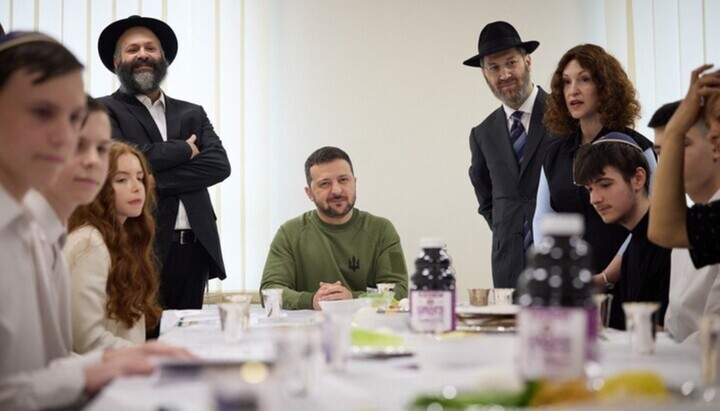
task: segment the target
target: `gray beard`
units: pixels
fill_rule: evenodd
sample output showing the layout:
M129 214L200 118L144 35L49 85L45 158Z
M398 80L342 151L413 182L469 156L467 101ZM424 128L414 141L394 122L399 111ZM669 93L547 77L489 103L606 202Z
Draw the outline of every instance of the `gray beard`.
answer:
M159 87L159 82L156 82L156 78L155 73L140 73L132 76L139 89L144 92L147 92L155 90Z
M122 63L116 67L116 73L123 88L127 91L134 94L146 94L158 90L167 73L168 63L163 57L160 61L154 62L152 72L133 73L133 72L138 63Z

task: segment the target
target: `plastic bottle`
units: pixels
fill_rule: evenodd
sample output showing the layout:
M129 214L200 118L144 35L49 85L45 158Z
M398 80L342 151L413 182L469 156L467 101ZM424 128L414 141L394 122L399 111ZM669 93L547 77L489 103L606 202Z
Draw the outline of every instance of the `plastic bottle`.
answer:
M455 280L454 271L451 265L451 258L445 249L445 241L440 238L421 238L420 245L422 249L415 261L416 270L411 279L412 285L409 293L410 309L410 324L412 329L417 332L446 332L454 330L456 321L455 312Z
M517 319L518 336L520 341L519 366L522 374L527 380L540 378L556 380L590 377L595 372L597 365L597 311L592 295L594 290L591 267L591 250L582 237L585 222L580 214L550 214L543 219L542 228L546 236L528 256L529 261L519 280L518 286L520 310Z

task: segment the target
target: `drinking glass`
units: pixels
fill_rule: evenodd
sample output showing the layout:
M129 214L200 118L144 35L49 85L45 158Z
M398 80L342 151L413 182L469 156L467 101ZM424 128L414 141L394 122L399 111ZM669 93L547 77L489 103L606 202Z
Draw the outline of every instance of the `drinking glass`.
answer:
M351 355L351 342L352 316L345 313L325 314L323 325L323 345L326 363L329 368L334 371L343 371Z
M628 302L622 304L623 309L626 317L626 327L630 340L631 352L639 354L654 354L655 342L653 313L658 310L660 304L656 302Z
M227 301L218 304L221 326L223 332L224 338L227 343L238 343L244 336L248 327L249 321L249 316L251 297L246 295L227 296Z
M510 288L493 288L491 294L491 304L496 305L511 305L513 302L513 294L516 289Z
M720 315L705 315L700 318L699 325L699 340L701 359L701 381L705 389L720 385Z
M312 395L316 390L320 377L323 359L322 354L322 332L319 326L315 325L286 327L281 334L278 343L278 368L284 392L291 397L304 397Z
M482 289L473 288L469 289L468 288L469 300L470 305L475 306L487 306L489 302L490 289Z
M283 317L282 300L282 296L283 290L278 288L276 289L262 289L263 300L265 309L265 316L268 318L279 318Z

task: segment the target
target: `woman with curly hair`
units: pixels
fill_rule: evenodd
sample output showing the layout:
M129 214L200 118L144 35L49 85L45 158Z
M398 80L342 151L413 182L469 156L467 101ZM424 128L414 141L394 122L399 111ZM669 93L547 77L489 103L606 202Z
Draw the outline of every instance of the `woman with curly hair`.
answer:
M604 223L592 206L586 189L575 184L572 170L576 151L583 145L590 143L612 131L620 132L631 136L641 148L648 161L652 174L657 164L652 142L631 128L640 115L640 107L634 87L618 61L601 47L590 44L583 44L572 48L562 56L551 79L551 91L543 121L548 131L559 138L548 150L539 181L536 212L533 222L534 242L539 243L543 236L540 224L544 214L551 212L568 213L578 213L584 215L586 239L592 247L594 267L600 273L593 278L596 284L609 288L620 278L621 248L628 237L628 231L617 225Z
M74 350L79 353L101 349L124 347L140 344L145 341L146 329L154 327L159 323L162 310L157 302L158 283L156 269L153 258L153 242L155 226L152 214L154 195L148 163L140 152L125 143L114 142L110 151L109 173L100 193L91 204L77 208L69 220L70 233L64 250L71 275L73 338Z

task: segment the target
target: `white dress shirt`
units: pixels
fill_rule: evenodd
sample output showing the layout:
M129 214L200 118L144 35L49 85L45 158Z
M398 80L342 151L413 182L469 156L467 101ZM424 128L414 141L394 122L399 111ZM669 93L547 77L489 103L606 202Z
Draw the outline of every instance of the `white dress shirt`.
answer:
M64 347L63 352L72 352L72 338L70 328L66 326L71 323L70 306L68 297L69 289L67 265L62 250L66 237L66 227L47 200L39 192L31 191L26 196L23 202L32 213L42 230L41 236L43 245L43 256L49 270L48 275L49 305L55 307L50 314L55 316L54 323L64 325L57 329L58 343Z
M150 98L142 94L137 94L136 97L148 110L155 123L157 126L164 141L167 141L167 123L165 114L166 108L164 93L161 90L160 97L153 103ZM176 220L175 229L180 230L191 229L186 210L182 201L179 202L178 214Z
M665 318L665 328L672 337L678 342L687 341L696 341L699 327L698 322L701 316L711 314L720 315L720 264L709 265L696 270L687 249L676 249L671 252L671 275L670 280L669 303ZM720 200L720 191L719 191L707 202Z
M67 279L53 277L46 251L48 243L43 227L36 221L34 211L24 204L18 202L0 185L0 250L0 409L29 410L70 405L80 400L85 383L83 369L86 364L99 362L102 354L88 357L71 357L65 337L70 327L69 322L56 314L62 305L67 304L68 295L56 287Z

